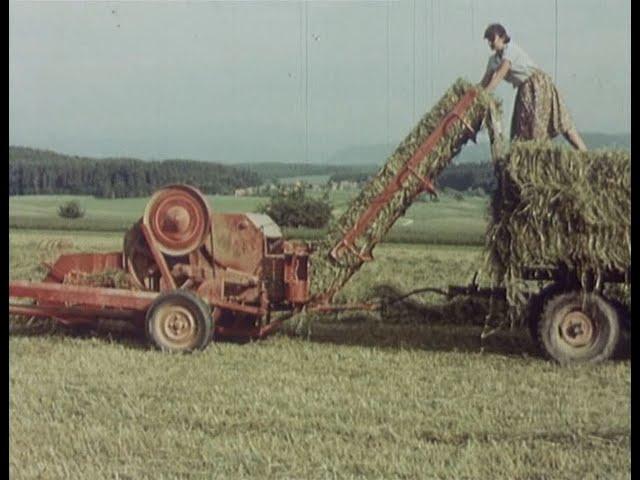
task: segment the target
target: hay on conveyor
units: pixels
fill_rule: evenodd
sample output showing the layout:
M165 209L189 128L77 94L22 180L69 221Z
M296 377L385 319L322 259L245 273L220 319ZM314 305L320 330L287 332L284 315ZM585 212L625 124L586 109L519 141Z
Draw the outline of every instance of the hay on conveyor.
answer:
M380 194L394 178L397 173L414 154L438 125L451 111L459 100L471 89L477 87L459 78L431 110L424 116L389 158L381 169L363 189L339 220L330 225L326 239L320 243L310 259L311 296L314 301L331 300L333 296L364 263L358 256L348 252L338 261L334 261L329 254L332 249L354 225L376 196ZM356 249L366 256L371 254L376 244L380 241L398 218L404 214L417 195L422 192L422 185L418 178L411 176L404 187L386 204L378 216L356 242ZM420 164L417 171L421 176L435 180L442 170L448 166L463 146L474 136L460 121L454 121L451 127ZM489 111L496 113L499 109L491 95L481 90L464 115L465 119L474 130L478 131L488 116Z
M89 273L78 271L72 271L65 275L63 283L73 285L108 288L133 289L133 284L128 273L122 270L114 269L111 269L100 272L94 273Z
M580 152L548 142L529 141L512 143L508 154L494 160L498 186L490 200L490 216L486 239L487 265L494 285L503 284L507 289L509 303L513 305L522 299L519 294L523 269L527 267L553 267L564 264L582 280L588 275L598 277L606 271L628 272L631 264L631 174L630 151L600 150Z

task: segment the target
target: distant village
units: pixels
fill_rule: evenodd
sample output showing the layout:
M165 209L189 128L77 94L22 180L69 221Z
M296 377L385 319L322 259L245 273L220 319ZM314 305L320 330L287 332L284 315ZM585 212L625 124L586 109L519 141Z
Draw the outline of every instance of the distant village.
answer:
M288 185L292 187L304 187L310 191L323 191L327 189L331 191L346 190L358 190L362 188L366 182L364 181L359 182L343 180L338 182L330 181L324 184L318 183L311 184L300 180L293 183L285 184L266 183L262 185L251 187L235 189L234 194L236 197L249 196L269 196L270 194L275 192L284 185Z

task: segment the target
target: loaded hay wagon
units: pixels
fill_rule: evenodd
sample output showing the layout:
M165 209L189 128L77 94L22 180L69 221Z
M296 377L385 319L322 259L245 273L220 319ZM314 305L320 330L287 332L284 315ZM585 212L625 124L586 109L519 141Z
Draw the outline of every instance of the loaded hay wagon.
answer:
M562 363L602 361L613 354L619 342L621 328L630 330L631 222L631 165L629 152L610 150L580 152L559 147L547 142L513 142L508 153L494 160L498 184L490 208L491 217L487 233L488 266L494 282L504 284L508 302L528 325L532 337L548 356ZM537 282L541 288L532 294L527 282Z
M372 261L374 247L421 193L435 194L434 181L469 140L473 140L484 123L489 131L494 157L501 159L498 109L490 95L459 79L419 122L350 205L322 242L314 245L284 239L279 227L266 214L223 214L212 211L206 199L196 188L186 185L171 185L158 190L150 199L141 218L126 233L122 252L66 254L50 266L46 278L40 282L14 281L9 284L9 297L32 299L33 304L10 303L9 312L18 315L49 317L68 325L91 323L100 318L116 318L130 321L145 331L150 342L163 351L185 352L204 348L213 338L261 338L276 330L282 321L271 318L274 313L320 312L378 308L379 304L334 304L333 297L365 262ZM609 355L608 344L617 335L619 318L597 292L602 280L618 280L605 275L620 274L626 280L626 269L617 262L612 272L597 270L596 291L587 281L579 283L590 290L554 316L553 329L559 319L559 338L572 348L598 351L599 355L573 355L570 360L600 360ZM532 305L552 304L550 292L576 292L572 265L558 266L535 271L539 277L544 272L556 280L554 287L533 298ZM509 275L528 275L513 258L507 261L503 250L494 250L494 265L507 265ZM499 287L485 290L474 287L450 287L450 293L503 295L514 289ZM492 223L490 230L495 238L510 230L505 224ZM567 361L545 342L541 344L555 360ZM550 343L559 340L552 334Z

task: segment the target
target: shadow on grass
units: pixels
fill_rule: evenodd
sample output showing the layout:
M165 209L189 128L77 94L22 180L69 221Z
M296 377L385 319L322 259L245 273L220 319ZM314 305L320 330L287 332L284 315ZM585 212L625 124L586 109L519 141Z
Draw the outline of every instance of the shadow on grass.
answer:
M490 310L490 302L488 298L460 296L448 300L428 292L425 297L412 296L403 298L403 293L392 287L384 285L376 288L373 296L385 305L380 312L354 312L322 315L314 314L292 318L283 330L285 335L306 338L312 342L394 349L413 349L443 351L484 352L508 355L538 355L537 347L523 329L499 329L493 334L481 339L485 319ZM494 310L497 322L502 319L505 304L494 300Z
M482 352L511 356L526 356L543 358L543 354L525 326L510 327L505 320L506 304L502 301L494 299L492 307L488 298L461 296L448 300L430 303L411 297L395 301L403 295L392 287L383 286L376 289L376 297L387 303L381 313L346 313L326 315L310 315L292 319L283 330L284 335L305 338L312 342L354 346L362 346L395 349L416 349L423 350L477 353ZM625 360L630 358L630 335L625 332L612 359ZM482 338L485 320L491 309L493 313L491 325L495 330L489 335Z
M28 319L24 317L17 317L11 316L9 322L9 335L15 337L44 337L49 336L82 339L95 338L110 343L117 343L139 349L148 349L149 345L143 330L128 322L117 320L98 320L90 325L84 325L66 326L50 319Z
M420 324L412 324L392 325L368 319L357 324L348 324L320 321L312 323L309 328L290 328L283 330L286 335L302 337L314 342L338 345L361 346L391 349L416 349L420 350L475 353L483 352L514 356L540 356L537 347L524 330L501 330L483 339L481 337L482 327L472 325Z
M525 328L502 327L482 340L481 336L486 316L490 309L490 301L485 298L461 296L445 301L431 303L410 297L397 301L402 294L391 287L383 286L375 289L375 297L386 303L387 307L380 312L354 312L334 314L296 316L286 322L281 330L282 334L293 337L304 338L316 343L396 349L411 349L477 353L481 351L511 356L529 356L542 357L540 350ZM10 317L9 335L18 337L59 336L74 338L97 338L107 342L115 342L139 349L146 349L150 347L143 330L128 322L112 320L100 320L89 326L66 327L51 320L36 319L29 321L23 318ZM630 334L625 331L613 358L619 360L630 360ZM496 322L500 321L500 312L505 312L504 303L495 302L494 307ZM242 340L234 343L247 343Z

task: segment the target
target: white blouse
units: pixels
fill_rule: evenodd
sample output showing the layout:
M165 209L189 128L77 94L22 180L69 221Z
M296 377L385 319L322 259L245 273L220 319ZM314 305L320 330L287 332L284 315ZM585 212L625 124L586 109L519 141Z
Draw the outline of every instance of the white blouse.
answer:
M511 40L500 53L497 52L490 57L487 67L487 72L493 73L501 64L503 59L507 59L511 62L511 66L504 79L506 81L512 84L514 88L519 87L533 72L533 70L538 68L525 51Z

